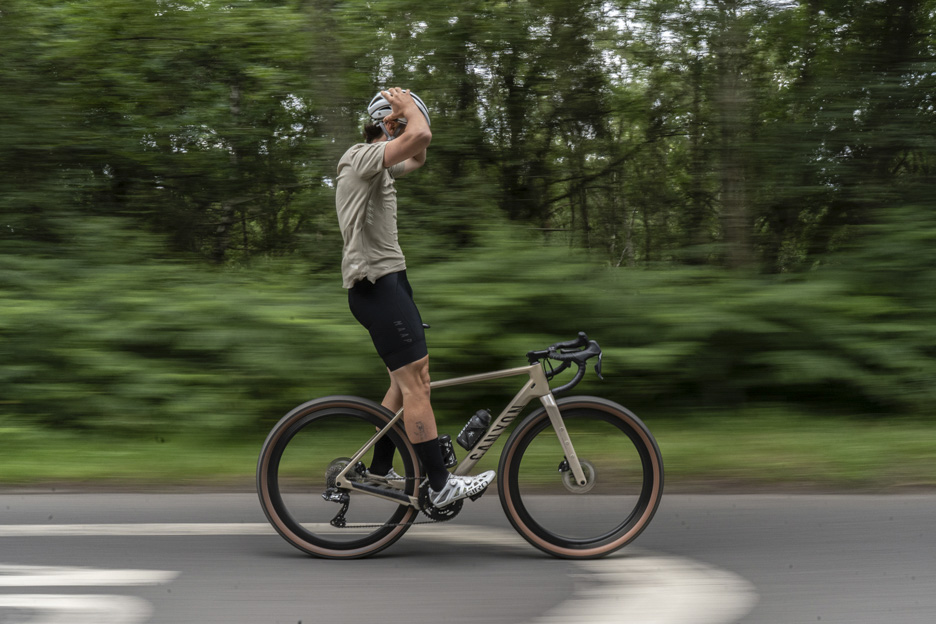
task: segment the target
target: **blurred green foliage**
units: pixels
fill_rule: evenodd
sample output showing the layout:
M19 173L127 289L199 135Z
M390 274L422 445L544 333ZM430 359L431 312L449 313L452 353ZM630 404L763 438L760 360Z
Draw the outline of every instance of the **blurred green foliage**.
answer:
M792 277L746 275L716 266L631 270L598 267L586 254L540 241L529 233L504 225L479 232L480 247L410 271L422 315L433 327L429 332L432 372L438 378L523 365L525 352L586 331L605 348L604 383L590 375L578 390L606 396L647 414L676 416L781 404L827 414L926 415L936 392L932 287L936 267L931 250L910 273L902 261L888 267L886 259L908 240L924 238L932 250L934 228L901 221L897 210L894 224L878 233L880 244L841 254L839 265ZM90 218L72 226L74 238L46 256L0 255L0 295L5 305L0 321L0 395L2 420L73 429L164 435L200 431L223 437L265 428L294 404L322 394L358 394L380 400L388 380L365 331L352 321L345 294L330 273L315 279L287 262L237 269L211 269L163 256L161 239L123 228L121 219ZM460 421L478 408L505 405L514 383L438 391L441 417Z
M424 208L410 222L428 235L420 248L432 259L475 244L471 225L496 213L588 249L614 267L661 263L725 265L775 273L803 271L822 261L884 207L924 205L933 194L935 0L767 2L763 0L575 0L472 0L451 6L404 0L375 0L365 4L290 0L7 0L0 11L0 82L5 96L0 101L0 245L28 249L31 241L53 241L66 234L55 227L60 215L118 215L167 236L171 247L222 265L296 253L315 269L334 248L332 188L336 160L360 132L364 104L380 86L402 85L420 92L432 110L434 139L428 167L400 187L404 204Z
M353 3L288 0L6 0L0 8L0 411L0 428L35 427L147 435L260 432L295 403L329 392L381 397L387 377L366 335L349 314L338 274L341 241L334 215L333 176L338 157L358 136L363 105L379 86L410 86L431 104L434 137L427 166L399 184L401 239L429 338L437 378L524 364L523 353L586 331L606 348L604 385L589 377L580 390L604 394L646 414L681 416L722 411L928 416L936 382L936 267L934 87L934 0L648 1L469 0L452 7L406 0ZM506 383L437 393L442 417L459 423L476 409L505 402Z

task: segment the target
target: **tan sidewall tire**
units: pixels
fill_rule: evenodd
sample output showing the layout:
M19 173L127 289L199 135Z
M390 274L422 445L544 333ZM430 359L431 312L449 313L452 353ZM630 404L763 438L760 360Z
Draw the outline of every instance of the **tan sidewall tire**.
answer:
M335 409L357 410L375 417L376 422L385 425L394 415L378 404L363 398L350 396L328 396L307 402L293 409L274 426L263 445L258 461L257 472L257 490L261 506L272 526L286 541L302 551L322 558L343 559L359 558L370 556L391 545L401 537L409 527L406 523L395 527L388 533L377 540L360 548L346 549L325 548L310 542L294 531L276 509L270 487L270 464L272 456L282 438L296 422L318 412ZM399 450L407 453L415 472L415 483L419 482L419 462L414 450L403 433L402 438L404 445ZM411 522L418 512L414 507L409 507L399 522L404 523ZM350 455L358 449L348 449L343 451L345 455ZM337 456L342 454L342 449L336 449Z

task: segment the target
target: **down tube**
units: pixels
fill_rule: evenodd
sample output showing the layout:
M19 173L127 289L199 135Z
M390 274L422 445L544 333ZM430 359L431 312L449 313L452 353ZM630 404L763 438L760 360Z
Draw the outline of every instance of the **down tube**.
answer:
M542 396L542 392L534 389L538 381L531 378L517 394L489 427L486 433L468 453L465 459L460 462L454 471L456 475L467 475L500 437L500 436L533 398Z

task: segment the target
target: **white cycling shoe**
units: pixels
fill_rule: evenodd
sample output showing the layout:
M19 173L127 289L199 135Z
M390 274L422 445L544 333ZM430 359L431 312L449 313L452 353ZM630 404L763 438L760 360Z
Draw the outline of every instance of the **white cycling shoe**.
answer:
M459 500L470 497L475 498L479 497L493 481L496 475L493 469L475 476L468 476L450 475L443 489L437 492L429 487L429 499L436 508L443 508Z

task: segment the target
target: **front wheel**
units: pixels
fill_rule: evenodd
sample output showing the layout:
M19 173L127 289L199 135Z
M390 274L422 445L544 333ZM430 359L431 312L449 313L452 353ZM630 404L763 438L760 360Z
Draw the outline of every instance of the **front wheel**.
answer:
M283 538L300 550L324 558L343 559L369 556L389 546L402 536L418 512L413 506L362 492L337 489L335 479L354 455L365 445L378 429L385 427L393 417L390 412L376 403L358 397L333 396L311 401L294 409L275 425L262 447L257 470L257 487L262 508L272 525ZM385 434L395 444L394 471L408 478L396 484L397 492L415 497L419 476L418 460L401 427L395 426ZM361 470L353 477L367 483L362 467L370 464L371 451L362 457Z
M663 487L662 457L656 442L645 425L630 411L614 402L594 397L570 397L557 401L561 416L586 477L585 485L576 483L545 408L539 408L518 425L506 443L499 465L498 487L501 503L512 525L532 545L557 557L576 559L601 557L617 550L634 540L648 525L660 503Z

